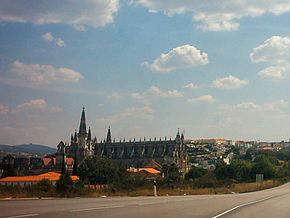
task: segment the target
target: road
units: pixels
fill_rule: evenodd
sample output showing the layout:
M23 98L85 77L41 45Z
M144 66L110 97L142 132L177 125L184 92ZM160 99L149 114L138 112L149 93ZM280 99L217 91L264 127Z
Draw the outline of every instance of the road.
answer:
M118 197L96 198L51 199L19 200L4 200L0 201L0 217L9 217L13 218L22 217L95 217L110 218L114 217L129 218L139 218L156 217L161 218L166 217L176 217L180 218L187 217L280 217L290 217L290 182L279 187L262 191L242 194L212 195L176 196L152 197Z

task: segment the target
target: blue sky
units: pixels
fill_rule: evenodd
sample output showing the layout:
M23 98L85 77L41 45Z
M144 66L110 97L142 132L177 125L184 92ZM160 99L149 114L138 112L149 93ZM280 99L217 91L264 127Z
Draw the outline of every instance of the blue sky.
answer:
M69 141L71 133L78 128L82 105L86 106L87 125L91 127L92 133L101 141L105 136L109 125L115 138L174 137L178 128L185 131L186 138L219 138L272 141L288 140L290 131L290 94L289 90L290 72L290 2L278 0L269 2L265 0L240 2L233 0L214 2L210 1L112 0L86 0L81 3L75 0L53 1L37 0L26 0L18 1L0 0L0 144L37 143L46 144L54 147L60 140Z

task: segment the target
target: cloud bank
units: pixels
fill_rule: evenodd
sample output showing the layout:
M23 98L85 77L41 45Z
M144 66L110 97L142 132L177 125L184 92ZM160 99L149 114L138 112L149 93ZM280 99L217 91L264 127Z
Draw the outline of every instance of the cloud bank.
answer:
M119 0L84 0L80 1L76 0L37 0L23 0L19 1L1 0L0 15L0 21L5 22L19 22L24 23L28 22L36 24L66 24L75 26L77 30L83 30L87 27L101 27L114 22L114 14L119 10Z
M233 31L239 29L240 25L239 21L245 17L250 17L254 18L269 13L276 15L280 15L290 11L290 2L283 0L274 0L270 1L266 0L259 0L255 1L247 0L240 1L234 0L223 0L219 1L203 0L202 1L196 0L178 0L180 1L172 0L131 0L132 4L146 8L153 13L162 12L168 16L170 16L187 13L192 14L192 19L200 23L198 28L204 31Z

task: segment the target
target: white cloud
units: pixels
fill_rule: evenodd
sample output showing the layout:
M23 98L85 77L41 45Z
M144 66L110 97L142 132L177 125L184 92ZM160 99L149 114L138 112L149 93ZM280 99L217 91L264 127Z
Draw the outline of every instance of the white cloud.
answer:
M60 47L64 47L65 45L65 41L64 43L63 39L59 38L56 38L49 32L46 33L41 36L48 42L55 42L56 45Z
M284 79L286 75L287 68L284 66L272 66L268 67L258 72L258 75L261 77L265 78L278 79L276 80Z
M51 42L55 39L54 38L50 32L48 32L42 35L42 36L46 41Z
M253 51L250 55L251 60L256 63L260 62L264 62L275 63L275 64L289 62L290 50L290 37L273 36L272 37L266 40L262 44L257 47L253 49Z
M96 119L97 123L103 123L110 124L122 121L124 120L133 119L143 120L150 119L154 118L154 111L151 107L147 106L143 107L136 107L128 108L122 112L118 114L112 115L105 117Z
M251 61L255 63L263 62L268 63L273 65L259 71L258 75L263 78L268 78L276 80L281 80L287 77L289 73L290 69L290 37L273 36L266 40L260 45L254 49L250 55Z
M243 102L232 106L228 105L224 105L222 108L222 109L226 109L228 111L240 111L257 112L261 113L262 112L280 112L284 110L289 104L289 102L282 99L278 100L276 100L271 102L260 104L259 104L252 102Z
M74 25L74 29L78 31L82 32L86 31L86 27L85 27L81 25Z
M46 100L42 99L34 99L32 100L31 100L27 102L17 105L17 106L14 110L14 112L18 112L26 110L37 109L44 109L47 105L47 104Z
M208 62L208 55L205 53L190 45L184 45L177 47L172 49L172 50L165 54L162 53L158 58L154 60L152 64L145 62L142 65L146 66L153 71L160 72L170 72L175 71L179 69L186 68L188 68L200 65L206 65Z
M202 95L204 96L194 97L196 98L187 99L187 102L192 103L196 103L200 102L205 103L212 103L216 101L213 96L209 95Z
M252 102L242 102L244 103L240 103L236 105L233 107L234 109L247 110L255 110L260 108L260 106Z
M236 30L240 27L239 20L245 17L250 17L254 18L263 15L267 13L271 13L275 15L279 15L286 13L290 11L290 5L289 1L281 0L271 0L273 1L263 0L254 1L248 0L241 1L233 0L228 0L214 1L206 0L200 1L194 0L190 1L186 0L178 0L180 1L172 0L165 1L161 0L130 0L133 4L142 6L146 8L151 12L164 12L166 15L171 16L178 14L191 13L194 21L200 22L200 25L197 27L205 31L231 31Z
M107 97L110 99L119 99L123 98L121 94L117 92L115 92L111 94Z
M159 88L160 87L155 86L151 86L148 90L142 93L140 93L136 92L131 94L131 97L137 99L143 99L160 97L164 98L173 97L183 97L183 93L177 90L172 90L164 91Z
M33 99L18 105L13 109L12 108L11 112L28 112L32 111L34 112L37 110L44 111L58 112L62 112L63 110L61 107L57 106L53 106L49 105L45 99L39 98L41 99Z
M61 107L57 106L51 106L50 109L52 112L63 112L63 109Z
M29 22L37 24L62 24L73 25L82 30L87 26L96 27L104 26L114 21L114 14L118 11L119 7L119 0L85 0L81 1L75 0L49 0L51 1L43 0L25 0L19 1L1 0L0 15L0 21L9 22L19 22L24 23Z
M265 110L272 111L280 112L284 110L282 109L285 109L289 104L289 102L282 99L268 103L264 104L264 106Z
M13 79L19 82L19 81L28 83L34 85L40 85L49 84L55 82L76 82L83 78L83 76L78 72L68 68L63 67L61 68L56 68L51 65L30 64L26 64L19 61L14 61L10 66L10 76L15 76L11 79Z
M60 38L57 38L56 40L56 44L60 47L64 47L65 46L65 42Z
M184 88L191 89L197 89L198 87L199 86L193 83L190 83L186 85L185 84Z
M229 89L238 89L246 85L248 85L249 82L247 80L243 80L238 78L231 75L227 76L229 77L226 77L214 80L212 84L212 86L216 88Z
M5 105L0 103L0 114L5 114L9 112L9 107Z

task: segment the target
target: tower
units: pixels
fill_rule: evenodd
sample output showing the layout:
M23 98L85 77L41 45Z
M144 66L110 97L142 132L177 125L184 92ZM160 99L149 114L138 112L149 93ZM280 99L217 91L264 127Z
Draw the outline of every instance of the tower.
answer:
M109 126L107 134L106 142L109 143L113 142L112 141L111 136L110 126Z
M86 139L88 135L87 131L86 130L86 124L85 109L83 105L83 107L81 117L79 128L78 137L78 141L79 147L80 145L83 149L84 148L86 143Z
M80 162L85 158L93 154L92 143L92 137L90 127L89 128L87 132L86 121L85 109L83 106L82 110L78 133L75 129L75 131L73 135L72 133L71 139L71 143L67 150L69 151L67 152L70 157L74 157L78 162Z

